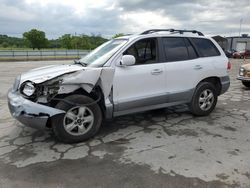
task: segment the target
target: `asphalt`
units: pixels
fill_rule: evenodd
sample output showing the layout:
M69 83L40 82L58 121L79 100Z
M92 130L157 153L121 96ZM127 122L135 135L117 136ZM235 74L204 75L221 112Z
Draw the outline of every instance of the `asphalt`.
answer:
M104 122L99 134L89 141L77 144L63 144L56 141L52 132L37 130L23 126L12 118L8 110L6 98L7 91L13 83L15 77L19 74L32 68L53 64L70 63L70 61L18 62L0 62L0 174L0 188L18 187L92 187L101 188L120 187L124 188L139 187L145 188L152 187L184 188L188 187L207 188L242 187L250 187L250 89L245 88L236 78L239 66L244 60L231 60L233 67L230 73L231 85L227 93L219 97L217 106L213 113L206 117L193 117L184 105L125 116Z

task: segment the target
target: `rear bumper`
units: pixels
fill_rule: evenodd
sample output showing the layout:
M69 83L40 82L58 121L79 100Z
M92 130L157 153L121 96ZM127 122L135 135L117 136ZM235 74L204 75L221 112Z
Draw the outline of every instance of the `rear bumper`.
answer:
M36 103L24 98L17 92L15 92L11 90L9 90L8 95L8 104L11 115L20 122L25 125L38 129L42 129L46 128L46 125L49 118L58 114L62 114L66 112L65 111L57 109L51 107Z
M230 80L229 76L225 76L220 78L222 88L221 86L221 90L220 95L224 93L229 89L230 85Z

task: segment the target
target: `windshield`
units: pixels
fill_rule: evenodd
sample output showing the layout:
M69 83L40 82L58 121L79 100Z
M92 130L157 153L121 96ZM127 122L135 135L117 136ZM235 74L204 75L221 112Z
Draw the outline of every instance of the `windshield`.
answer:
M121 48L127 41L126 39L113 39L103 44L97 48L81 59L78 61L85 66L90 66L99 67L105 64L117 50Z

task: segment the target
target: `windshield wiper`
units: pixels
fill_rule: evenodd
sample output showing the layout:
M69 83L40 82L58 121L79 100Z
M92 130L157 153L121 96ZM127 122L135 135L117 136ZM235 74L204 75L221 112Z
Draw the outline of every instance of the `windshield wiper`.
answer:
M76 64L80 64L85 67L87 66L87 63L82 62L79 60L74 60L75 65Z

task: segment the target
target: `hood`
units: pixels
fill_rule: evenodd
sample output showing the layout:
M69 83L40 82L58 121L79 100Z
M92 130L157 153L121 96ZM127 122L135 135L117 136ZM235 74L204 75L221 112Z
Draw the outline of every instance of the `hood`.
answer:
M21 83L22 83L26 81L31 81L37 84L41 83L48 80L52 79L61 75L64 74L75 72L80 70L87 69L87 68L77 64L71 64L69 65L55 65L47 66L39 68L33 69L21 75Z
M250 64L245 64L241 66L243 68L248 71L250 71Z
M57 77L62 76L61 85L65 85L59 88L58 93L69 93L75 90L75 89L82 88L89 93L90 93L96 84L100 86L103 92L105 99L107 98L110 92L113 82L113 78L115 69L111 67L100 67L96 68L92 67L84 67L80 65L76 64L72 64L70 65L55 65L43 67L31 70L21 75L20 83L19 87L23 82L27 81L31 81L37 84L45 82L53 79Z

